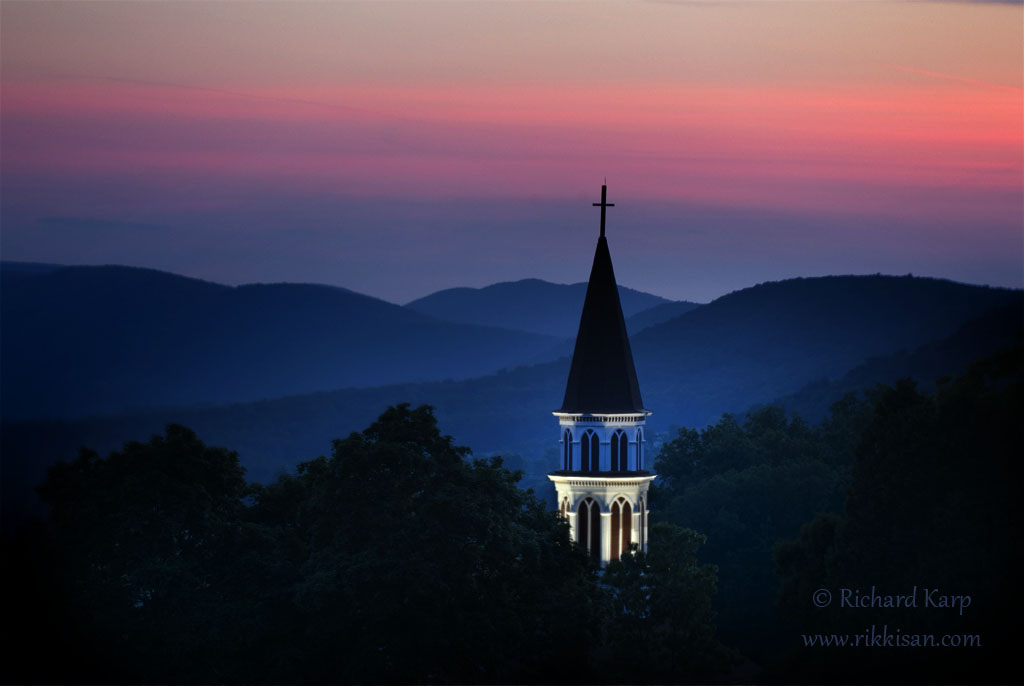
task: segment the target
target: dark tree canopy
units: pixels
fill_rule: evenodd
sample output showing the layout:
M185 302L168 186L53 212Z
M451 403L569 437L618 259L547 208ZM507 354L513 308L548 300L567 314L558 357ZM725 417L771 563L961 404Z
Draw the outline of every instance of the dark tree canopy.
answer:
M235 452L205 446L188 428L170 424L164 436L155 436L147 443L131 442L105 459L85 449L74 462L54 466L38 492L51 508L46 551L51 564L38 571L52 586L39 588L40 600L52 596L60 612L55 619L71 643L71 655L62 678L74 680L81 673L88 678L136 680L151 672L183 678L199 675L193 668L220 662L220 655L234 651L231 625L248 619L238 574L246 497L251 494Z
M1018 649L1013 643L1019 622L1021 572L1018 547L1020 519L1018 464L1024 449L1024 345L976 363L963 376L941 383L936 394L923 394L912 381L904 381L878 391L870 420L859 439L844 516L822 516L805 525L797 540L777 545L775 556L782 582L781 605L806 631L859 632L871 620L911 633L979 635L982 647L971 649L927 649L927 661L909 651L864 651L859 655L795 655L790 673L826 680L864 679L882 672L899 681L934 682L993 680L997 682L1014 681L1020 669L1007 670ZM832 606L825 612L811 605L811 595L816 588L869 590L872 585L881 593L910 593L916 585L918 607L857 614ZM923 606L925 589L939 589L939 595L970 594L970 606L961 614Z
M705 678L728 665L715 639L710 604L715 572L693 560L698 538L691 532L656 527L651 558L610 573L606 585L586 555L569 542L568 525L531 493L516 487L520 474L503 468L500 457L479 461L440 432L430 407L393 406L365 430L335 441L331 456L316 458L265 486L247 484L236 453L204 445L189 429L172 425L146 443L130 443L105 459L85 450L76 461L53 468L39 491L51 506L51 517L6 547L5 589L21 588L14 617L26 630L16 644L27 648L43 640L53 642L66 659L50 665L18 660L7 672L13 680L30 682L345 683L671 682ZM649 590L659 606L638 619L612 598L636 597L638 584ZM652 640L653 649L622 643L627 634ZM609 669L612 647L623 658Z
M450 437L440 435L430 409L390 408L366 431L335 442L332 456L301 464L297 477L283 477L260 493L254 510L268 508L296 523L289 534L309 553L302 565L302 582L295 597L306 648L303 678L316 680L320 672L341 681L504 681L509 676L543 678L544 670L555 667L566 650L585 655L587 647L575 623L588 626L588 593L594 592L594 576L585 559L570 547L565 525L530 493L515 487L518 475L503 468L500 459L466 461L468 449L452 446Z
M720 586L715 601L721 638L759 664L770 662L788 637L776 607L777 584L771 550L777 539L794 536L804 522L821 512L840 511L853 455L847 440L864 425L865 403L850 396L834 408L833 415L820 426L810 426L798 416L787 416L783 408L771 406L756 408L741 418L730 414L702 430L682 428L673 439L664 443L653 467L661 484L652 489L652 517L697 530L708 537L701 558L717 565Z
M1005 637L1006 607L1019 607L1019 567L1012 560L1021 520L1015 467L1024 451L1024 380L1021 345L976 363L967 373L927 389L906 380L844 396L820 424L812 426L779 407L758 407L741 417L725 414L719 422L702 430L684 428L664 444L653 468L661 477L652 492L652 512L664 521L694 528L708 537L701 556L718 567L719 591L714 600L720 639L766 669L765 678L787 681L876 680L881 674L900 675L897 680L973 681L978 666L991 656L1007 656L995 643ZM910 631L946 633L975 627L993 643L990 650L928 657L932 668L919 670L915 656L897 651L880 658L806 650L799 645L801 632L812 631L862 632L872 624L861 615L816 609L810 599L818 588L872 588L959 589L974 596L970 618L952 625L942 613L875 616L879 629L886 623Z
M684 674L690 681L712 681L737 662L737 655L721 646L715 635L715 614L710 601L718 586L715 566L698 563L697 552L706 540L704 535L661 521L651 526L649 552L637 553L636 548L608 566L603 580L613 591L613 609L605 626L607 650L603 669L609 680L618 683L631 683L635 664L641 663L656 681L671 683Z

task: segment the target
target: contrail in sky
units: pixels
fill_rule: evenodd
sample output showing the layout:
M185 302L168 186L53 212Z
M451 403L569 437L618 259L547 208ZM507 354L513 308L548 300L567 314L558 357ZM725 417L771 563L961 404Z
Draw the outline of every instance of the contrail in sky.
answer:
M897 65L888 65L893 69L910 73L922 75L940 79L954 81L968 84L1009 90L1017 92L1024 92L1024 88L964 77L944 73L925 70Z

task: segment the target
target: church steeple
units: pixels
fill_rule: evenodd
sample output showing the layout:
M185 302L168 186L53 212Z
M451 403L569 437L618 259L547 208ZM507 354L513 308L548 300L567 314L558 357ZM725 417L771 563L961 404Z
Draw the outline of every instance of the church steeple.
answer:
M614 205L607 203L607 188L603 184L601 202L601 226L562 407L553 413L559 418L562 468L548 475L556 488L560 513L569 521L572 538L602 564L616 560L634 544L642 551L647 550L647 495L649 484L657 477L644 469L644 426L649 412L643 405L605 233L605 209Z
M644 413L644 409L607 242L604 232L604 206L606 186L602 186L602 233L598 240L582 313L565 394L559 412L572 413Z

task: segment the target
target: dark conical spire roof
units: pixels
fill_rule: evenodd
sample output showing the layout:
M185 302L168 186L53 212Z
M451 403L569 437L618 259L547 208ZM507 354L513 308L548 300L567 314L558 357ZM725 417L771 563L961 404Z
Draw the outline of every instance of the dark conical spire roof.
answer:
M564 400L558 412L595 414L628 413L647 413L644 409L606 238L602 234L598 241L582 313Z

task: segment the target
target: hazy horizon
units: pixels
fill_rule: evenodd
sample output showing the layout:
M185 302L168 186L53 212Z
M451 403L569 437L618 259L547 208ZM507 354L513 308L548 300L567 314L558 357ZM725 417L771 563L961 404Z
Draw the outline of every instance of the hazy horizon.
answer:
M242 281L231 281L210 277L192 276L178 272L141 265L106 263L88 263L74 264L2 259L3 263L51 265L63 267L122 267L144 269L152 269L230 287L283 284L325 286L340 288L371 297L396 305L405 306L420 299L446 290L461 289L481 290L494 286L536 280L560 286L574 286L588 283L586 279L572 282L554 281L534 276L527 276L470 286L458 284L419 294L405 300L392 300L358 288L346 285L304 280ZM883 276L894 277L911 276L917 278L934 279L967 285L985 286L1003 289L1022 290L1022 286L1007 286L997 284L950 279L945 277L910 273L902 274L875 272L873 273L839 273L810 275L798 274L741 285L732 290L714 295L705 300L698 300L686 297L674 298L663 293L643 290L628 283L619 282L618 286L657 296L672 301L686 301L704 305L731 293L773 282L800 279L831 277L862 277Z
M705 301L748 285L800 275L904 273L999 286L1024 287L1024 174L1020 150L1024 142L1024 4L911 2L823 3L189 3L6 2L2 3L2 256L9 260L138 265L226 283L302 281L337 285L398 303L449 287L476 287L529 276L559 283L586 281L597 233L596 201L606 176L609 188L608 236L619 282L673 299Z

